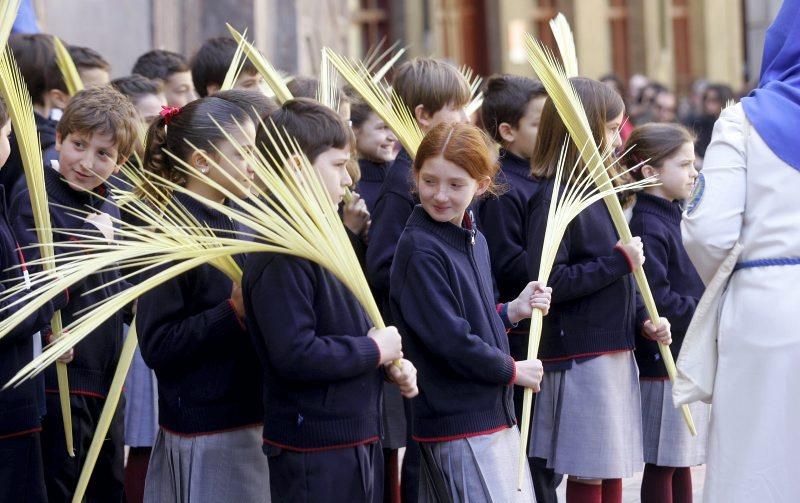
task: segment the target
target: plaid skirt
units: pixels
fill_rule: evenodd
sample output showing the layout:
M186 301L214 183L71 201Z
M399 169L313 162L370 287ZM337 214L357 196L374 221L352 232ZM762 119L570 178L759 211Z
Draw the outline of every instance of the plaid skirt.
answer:
M708 427L710 406L701 402L695 402L689 406L697 431L697 437L692 437L684 421L680 410L674 407L672 399L672 385L669 380L642 380L640 384L642 400L642 418L644 461L658 466L679 467L697 466L705 463L708 438Z
M624 351L599 356L573 365L571 369L564 371L545 372L535 406L530 456L547 459L547 467L558 473L591 479L626 478L641 470L643 465L641 409L638 370L632 351Z
M270 495L268 461L262 452L261 425L232 431L187 437L175 435L160 428L150 458L145 484L144 503L174 502L179 503L227 502L244 503L270 503Z
M525 466L522 491L517 491L518 465L518 457L520 446L520 432L515 426L494 433L446 442L420 443L420 474L418 503L488 503L495 502L522 503L535 502L529 468Z

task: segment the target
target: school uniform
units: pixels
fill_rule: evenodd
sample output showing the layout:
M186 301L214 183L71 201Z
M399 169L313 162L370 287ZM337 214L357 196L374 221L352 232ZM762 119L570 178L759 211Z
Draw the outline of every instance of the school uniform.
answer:
M157 373L159 429L150 459L145 486L145 502L172 501L192 502L230 500L244 503L269 501L269 473L260 451L259 433L263 414L260 399L259 365L243 321L239 319L230 300L232 281L223 273L209 264L204 264L163 283L140 297L137 309L136 327L143 360ZM175 198L200 222L217 231L217 235L240 231L240 227L225 215L185 195L175 194ZM244 258L234 257L241 266Z
M45 369L46 415L43 422L42 445L48 494L51 501L59 501L71 498L99 419L119 357L122 345L123 312L118 312L104 322L74 348L74 360L67 365L72 413L75 457L69 457L66 451L55 364ZM101 235L96 227L83 219L79 212L91 210L119 218L119 211L110 196L107 185L101 185L93 192L73 190L53 166L44 166L44 176L50 208L51 226L55 229L74 229L89 235ZM94 474L87 489L87 501L119 501L123 496L123 438L121 413L112 421L107 440L100 454ZM95 273L70 288L70 301L61 310L63 325L67 326L83 314L82 310L94 306L123 289L126 283L107 284L120 278L120 272L110 270ZM24 187L14 194L10 210L15 231L23 246L37 242L28 189ZM38 248L28 250L29 260L39 257ZM55 236L55 240L67 238Z
M672 336L671 351L676 362L685 335L704 287L682 244L680 227L682 208L679 204L641 191L634 206L630 227L633 234L642 238L646 260L643 266L660 315L670 320ZM681 412L672 404L672 387L659 351L658 343L637 334L635 355L640 375L640 386L642 397L642 412L644 461L658 466L681 467L695 466L705 462L709 411L707 405L700 402L694 403L690 407L698 435L693 437L684 423Z
M18 143L16 139L16 134L13 130L8 140L11 148L9 158L0 170L0 184L6 188L6 194L10 201L16 186L21 181L23 188L25 185L25 179L21 156ZM57 151L55 153L56 131L58 121L45 117L34 111L34 119L43 155L43 160L46 166L52 159L58 159Z
M263 398L263 449L270 466L270 488L273 501L358 502L378 502L383 496L381 437L381 391L385 376L377 343L367 335L371 325L358 301L337 278L318 264L293 256L269 253L258 253L248 256L242 284L249 331L262 366Z
M393 161L383 162L377 162L364 158L358 159L361 175L356 190L364 201L369 211L372 211L378 198L381 187L392 165Z
M549 280L553 295L550 313L544 319L539 357L543 361L545 372L535 410L531 455L547 459L547 466L560 473L589 478L612 479L629 477L642 466L641 413L637 368L633 354L635 334L644 322L646 313L636 291L630 262L624 252L615 246L618 239L610 216L603 202L598 201L583 211L570 223L560 244ZM528 269L531 274L538 272L549 206L554 182L551 178L529 202Z
M494 302L488 250L484 236L473 227L470 216L465 216L465 227L434 221L421 206L416 206L399 241L391 273L391 305L393 316L403 337L404 352L418 369L420 395L412 400L413 438L419 443L422 458L418 501L436 501L445 494L457 501L469 499L492 501L530 501L533 497L529 478L522 493L517 493L515 462L519 441L512 399L512 385L517 370L510 353L504 324Z
M34 379L22 381L19 386L0 391L0 488L0 502L15 502L20 501L47 502L41 448L41 420L44 410L44 379L40 376ZM54 309L59 309L66 304L67 296L63 295L48 304L24 320L0 340L0 383L5 384L25 365L41 352L42 343L39 331L47 328ZM21 283L24 278L22 270L17 268L25 263L25 251L21 250L9 219L4 187L0 186L0 279L0 295L5 295L6 287ZM22 296L25 292L1 302L3 319L12 315L25 304L8 307L13 301Z

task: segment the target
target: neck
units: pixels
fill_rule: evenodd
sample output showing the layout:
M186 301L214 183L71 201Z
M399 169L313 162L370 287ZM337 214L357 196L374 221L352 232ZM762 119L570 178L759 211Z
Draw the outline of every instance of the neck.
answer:
M222 204L225 200L224 195L217 190L206 184L193 178L186 183L186 189L191 191L205 198Z
M644 189L644 192L652 196L661 198L666 200L670 202L674 202L676 198L670 196L665 193L662 186L656 186L654 187L648 187Z
M520 151L519 149L515 148L513 144L509 144L504 146L504 149L508 152L516 156L526 160L530 160L530 153L527 154Z
M51 108L44 105L34 104L33 107L35 112L45 118L49 118Z

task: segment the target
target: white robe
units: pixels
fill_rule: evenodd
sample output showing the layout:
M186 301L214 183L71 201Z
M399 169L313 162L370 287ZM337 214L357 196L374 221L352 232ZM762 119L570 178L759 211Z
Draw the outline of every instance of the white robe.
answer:
M799 502L800 498L800 330L800 265L743 269L733 273L722 303L718 344L719 358L713 397L705 494L705 502ZM800 172L783 162L771 151L748 121L740 104L724 110L715 127L702 172L705 182L703 194L684 216L682 227L684 244L701 277L708 282L737 240L744 246L739 261L800 256Z

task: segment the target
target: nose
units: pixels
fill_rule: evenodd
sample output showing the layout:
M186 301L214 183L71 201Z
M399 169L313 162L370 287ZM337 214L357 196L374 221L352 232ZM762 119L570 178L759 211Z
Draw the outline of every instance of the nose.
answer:
M445 188L443 187L439 187L436 192L433 198L437 201L446 202L447 198L447 194Z
M93 162L93 153L90 151L86 151L82 156L79 163L82 168L88 171L92 172Z
M342 180L342 186L346 187L351 186L353 182L352 178L347 170L345 170L344 173Z

